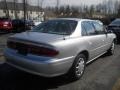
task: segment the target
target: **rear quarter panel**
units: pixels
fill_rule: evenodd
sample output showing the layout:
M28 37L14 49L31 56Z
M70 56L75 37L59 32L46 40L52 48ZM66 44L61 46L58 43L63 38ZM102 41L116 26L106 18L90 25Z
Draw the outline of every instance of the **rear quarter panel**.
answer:
M116 35L113 33L108 33L106 36L106 42L105 40L106 49L108 50L112 44L112 42L116 39Z
M65 40L62 40L58 42L54 43L54 46L58 47L56 48L59 49L59 55L55 57L60 58L72 57L73 55L74 59L80 52L80 51L87 50L89 46L89 43L85 41L84 40L82 37L78 37L74 38L70 38Z

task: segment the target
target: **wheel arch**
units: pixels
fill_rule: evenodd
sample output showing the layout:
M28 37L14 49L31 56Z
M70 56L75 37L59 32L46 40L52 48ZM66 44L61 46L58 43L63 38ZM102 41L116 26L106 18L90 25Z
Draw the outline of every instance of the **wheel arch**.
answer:
M86 57L86 63L89 59L89 52L86 50L82 50L82 51L78 53L76 57L81 54L84 54Z

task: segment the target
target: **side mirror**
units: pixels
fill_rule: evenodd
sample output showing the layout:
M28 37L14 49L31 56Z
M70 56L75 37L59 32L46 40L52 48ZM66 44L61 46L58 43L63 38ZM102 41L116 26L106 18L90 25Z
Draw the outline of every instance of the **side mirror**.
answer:
M109 33L113 33L113 31L111 30L109 30L108 26L104 26L104 29L106 34Z

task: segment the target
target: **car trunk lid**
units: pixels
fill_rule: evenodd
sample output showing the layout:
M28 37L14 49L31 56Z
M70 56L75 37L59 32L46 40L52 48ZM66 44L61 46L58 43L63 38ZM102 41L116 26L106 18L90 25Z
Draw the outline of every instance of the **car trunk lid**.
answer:
M16 34L12 36L11 37L11 38L18 39L25 41L29 41L39 43L51 43L56 41L57 40L62 40L63 39L63 35L58 35L54 34L42 33L36 32L26 31L28 32L19 33L21 34Z

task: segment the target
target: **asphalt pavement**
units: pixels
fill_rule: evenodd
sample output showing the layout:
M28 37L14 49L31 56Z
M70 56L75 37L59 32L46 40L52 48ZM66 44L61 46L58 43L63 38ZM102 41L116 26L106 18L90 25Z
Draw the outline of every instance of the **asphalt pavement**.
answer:
M112 56L110 56L104 55L97 59L93 62L88 65L87 66L84 74L81 79L76 81L72 81L66 77L64 76L57 77L53 78L46 78L35 75L33 75L29 73L24 72L14 68L6 64L3 56L0 56L0 62L3 62L1 63L0 64L0 90L120 90L119 85L120 87L120 84L118 84L120 81L120 45L116 45L115 54ZM1 48L0 52L3 53L3 49L4 49L6 45L6 41L7 37L11 35L12 34L5 34L0 36L0 50ZM114 88L117 87L118 87L118 89Z

